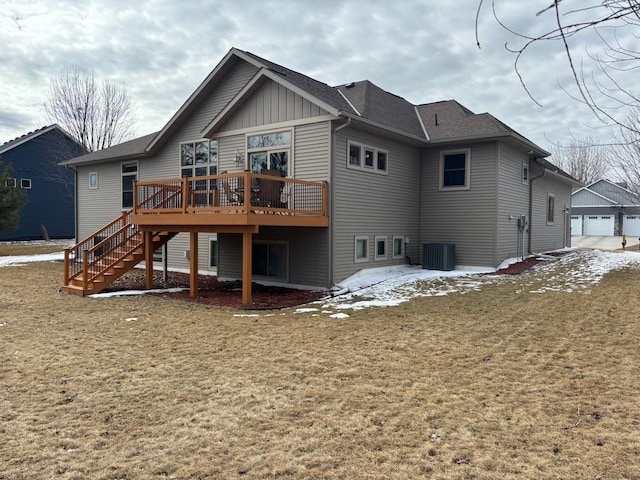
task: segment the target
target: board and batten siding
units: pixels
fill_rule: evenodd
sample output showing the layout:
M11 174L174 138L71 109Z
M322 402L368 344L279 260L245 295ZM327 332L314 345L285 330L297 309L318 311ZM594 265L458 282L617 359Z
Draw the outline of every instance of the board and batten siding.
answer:
M416 260L418 256L420 169L420 149L400 142L354 128L349 127L335 133L331 193L331 213L333 244L333 281L338 283L363 269L405 264L405 258L393 258L393 236L403 236L410 240L405 254ZM347 167L348 141L387 151L388 174ZM369 262L355 262L355 236L366 236L369 240ZM375 237L387 238L386 258L376 261L375 256Z
M609 199L605 198L590 191L585 190L581 190L572 195L571 203L572 207L582 207L605 206L611 206L616 204L613 202Z
M496 249L497 172L496 161L498 153L497 142L488 142L454 147L459 149L470 148L471 153L470 166L470 186L469 190L447 191L439 191L440 151L452 150L452 147L429 148L423 153L420 206L420 243L455 243L456 265L463 266L486 266L495 267Z
M499 158L498 167L498 194L497 217L497 250L493 265L498 265L505 259L517 257L520 252L526 256L529 250L528 245L528 236L527 232L520 233L518 227L518 218L522 215L529 215L529 179L523 182L523 165L529 165L529 158L524 152L504 143L500 143L498 147ZM522 240L523 248L518 243Z
M571 187L560 181L552 175L547 175L536 178L542 172L534 170L532 174L532 217L529 221L532 235L531 246L531 252L544 252L562 248L566 246L567 233L570 227L570 218L569 214L571 198ZM547 205L549 193L554 195L554 221L551 225L547 221Z
M221 132L298 120L315 117L327 114L327 112L313 103L283 86L271 80L266 80L225 123L220 129Z

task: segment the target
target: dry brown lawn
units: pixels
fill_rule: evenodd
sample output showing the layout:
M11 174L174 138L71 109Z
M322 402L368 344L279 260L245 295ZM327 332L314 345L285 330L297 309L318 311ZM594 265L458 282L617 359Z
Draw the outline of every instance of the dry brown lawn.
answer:
M58 293L62 264L48 262L0 268L0 479L305 479L504 479L519 478L640 479L640 380L638 271L629 269L608 274L599 285L581 292L532 294L520 289L522 282L545 284L545 273L527 273L502 282L486 281L479 291L416 299L398 307L361 309L344 320L287 310L250 313L156 297L81 298Z

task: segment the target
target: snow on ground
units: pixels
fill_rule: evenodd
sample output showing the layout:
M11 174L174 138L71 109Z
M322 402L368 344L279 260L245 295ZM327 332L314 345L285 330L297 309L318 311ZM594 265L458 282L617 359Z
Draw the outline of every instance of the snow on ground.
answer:
M346 311L368 308L396 306L417 297L440 296L456 293L462 294L479 289L488 282L508 281L511 277L496 275L483 276L479 274L493 271L488 269L482 272L467 270L439 271L427 270L413 265L366 270L348 279L339 286L332 296L294 310L296 314L326 315L338 319L350 317ZM534 293L583 291L598 283L607 272L633 266L640 268L640 251L608 252L597 250L576 250L535 266L533 272L519 277L522 286L518 293L527 292ZM43 261L63 261L64 253L59 253L25 256L10 256L0 257L0 267ZM182 289L150 290L135 290L93 295L91 297L103 297L126 295L137 295L178 291ZM501 268L518 260L513 259L502 263ZM540 286L540 278L546 279Z

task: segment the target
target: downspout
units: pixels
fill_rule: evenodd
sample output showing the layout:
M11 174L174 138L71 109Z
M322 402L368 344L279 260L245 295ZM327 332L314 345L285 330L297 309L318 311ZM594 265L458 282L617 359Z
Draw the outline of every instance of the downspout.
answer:
M533 254L531 246L532 242L532 236L533 214L533 204L532 206L533 198L533 182L538 179L545 177L548 170L537 162L537 157L532 157L535 163L539 164L543 169L543 173L535 177L531 178L529 185L529 218L528 241L528 252L530 255Z
M329 203L330 227L329 236L329 280L331 284L334 284L334 244L333 240L334 228L334 204L333 200L335 181L334 177L333 160L335 155L336 133L343 129L348 127L351 123L351 117L347 117L346 121L335 128L332 133L331 138L329 166L329 190L330 194Z

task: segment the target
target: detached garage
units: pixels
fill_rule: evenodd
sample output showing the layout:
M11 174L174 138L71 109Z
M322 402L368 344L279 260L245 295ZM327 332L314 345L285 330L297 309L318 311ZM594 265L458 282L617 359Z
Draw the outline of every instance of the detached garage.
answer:
M615 219L615 215L584 215L584 234L588 236L614 236Z

